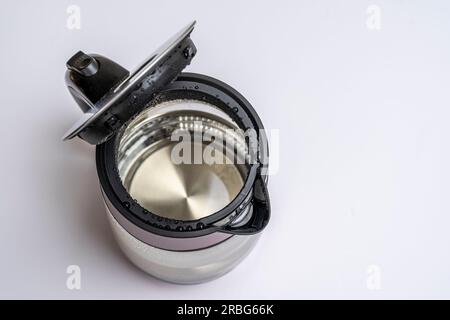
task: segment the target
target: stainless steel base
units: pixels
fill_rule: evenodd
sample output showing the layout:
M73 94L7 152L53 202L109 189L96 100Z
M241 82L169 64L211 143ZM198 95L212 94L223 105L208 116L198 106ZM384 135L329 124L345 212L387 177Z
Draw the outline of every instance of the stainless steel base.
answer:
M155 151L144 156L137 160L138 164L131 177L124 178L130 181L128 192L139 204L148 210L160 216L183 221L200 219L220 210L231 202L238 194L244 183L241 173L235 165L229 164L174 164L171 158L172 148L178 144L176 142L168 143L164 141L164 145L160 147L154 147ZM200 144L200 151L204 145Z
M240 236L235 235L224 241L214 246L199 250L179 252L159 249L151 246L137 239L127 232L107 210L108 219L112 227L113 233L120 247L127 257L138 267L147 273L157 278L170 282L180 284L194 284L212 280L232 270L252 249L259 238L260 234Z

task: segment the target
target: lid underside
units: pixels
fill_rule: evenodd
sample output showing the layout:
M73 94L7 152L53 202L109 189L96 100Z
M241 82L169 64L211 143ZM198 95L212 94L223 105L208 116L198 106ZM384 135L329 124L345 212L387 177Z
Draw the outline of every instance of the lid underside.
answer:
M102 70L102 64L96 62L101 61L101 56L96 59L94 54L92 57L85 55L96 63L96 70L81 76L69 67L66 79L68 87L75 99L85 111L82 117L63 135L63 140L71 139L77 135L91 144L99 144L109 139L122 124L126 122L143 108L158 92L175 79L190 62L195 55L196 49L189 36L195 26L195 20L167 41L147 59L126 77L113 87L101 98L97 102L93 103L86 97L84 88L77 87L70 79L74 77L84 77L90 89L100 87L100 83L89 83L89 80L94 79L92 72L103 72L111 70Z

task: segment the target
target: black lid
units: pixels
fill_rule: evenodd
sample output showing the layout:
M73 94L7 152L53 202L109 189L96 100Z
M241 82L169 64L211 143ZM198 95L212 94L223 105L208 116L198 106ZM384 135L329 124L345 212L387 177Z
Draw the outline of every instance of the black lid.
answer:
M77 123L64 135L63 140L71 139L77 135L91 144L99 144L104 142L114 135L116 130L148 104L154 96L175 79L190 62L195 55L196 48L189 36L195 25L194 21L175 35L157 50L145 61L131 73L116 63L105 57L98 55L87 55L80 51L67 61L66 83L70 92L84 113Z

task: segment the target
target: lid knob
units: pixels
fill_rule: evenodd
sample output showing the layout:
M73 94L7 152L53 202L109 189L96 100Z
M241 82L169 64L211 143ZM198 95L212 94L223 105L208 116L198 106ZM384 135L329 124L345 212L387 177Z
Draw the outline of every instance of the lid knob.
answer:
M91 76L98 72L98 64L96 60L92 57L86 54L81 51L79 51L69 59L66 64L67 68L80 74L84 76Z

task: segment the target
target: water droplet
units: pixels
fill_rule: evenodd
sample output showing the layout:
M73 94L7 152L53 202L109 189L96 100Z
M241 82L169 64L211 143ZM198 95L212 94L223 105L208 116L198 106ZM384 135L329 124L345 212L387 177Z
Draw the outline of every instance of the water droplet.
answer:
M199 223L196 225L197 229L203 229L204 228L204 224L203 223Z

